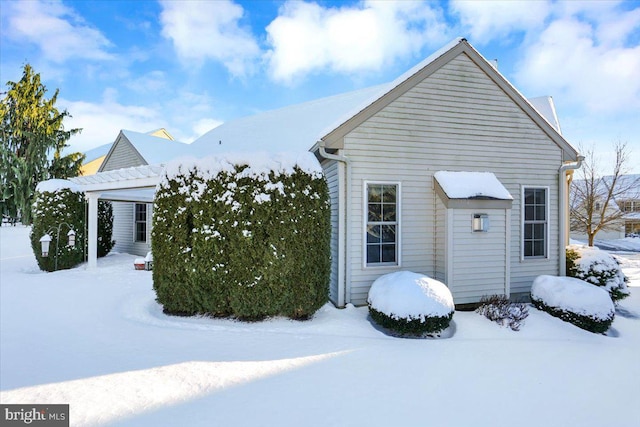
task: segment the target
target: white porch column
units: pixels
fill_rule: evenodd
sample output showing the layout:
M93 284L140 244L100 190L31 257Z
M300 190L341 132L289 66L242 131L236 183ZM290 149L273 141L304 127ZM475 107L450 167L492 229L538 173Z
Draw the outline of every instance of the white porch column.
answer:
M97 268L97 250L98 228L98 198L99 194L95 193L87 193L86 196L88 200L88 268L93 269Z

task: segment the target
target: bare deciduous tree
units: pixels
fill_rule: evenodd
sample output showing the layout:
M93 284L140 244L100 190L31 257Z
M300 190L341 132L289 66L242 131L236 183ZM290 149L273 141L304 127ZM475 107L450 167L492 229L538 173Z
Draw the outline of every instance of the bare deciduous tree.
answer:
M611 175L601 175L600 160L596 157L593 148L582 150L585 154L585 159L583 163L571 185L570 206L570 223L571 231L585 233L588 238L588 245L593 246L595 237L598 232L604 230L613 230L621 226L625 213L616 203L626 197L640 185L640 179L623 179L629 172L628 164L630 152L626 142L619 141L614 144L615 162Z

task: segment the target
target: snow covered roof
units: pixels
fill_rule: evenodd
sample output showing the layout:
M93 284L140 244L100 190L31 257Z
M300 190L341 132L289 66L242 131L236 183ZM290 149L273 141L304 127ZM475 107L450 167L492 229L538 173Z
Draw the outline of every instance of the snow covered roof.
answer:
M493 173L489 172L461 172L439 171L434 174L434 177L446 195L450 199L483 199L506 200L514 200L511 195Z
M83 163L88 163L101 157L105 156L109 151L113 143L107 143L94 148L89 150L85 152L85 162Z
M640 174L628 174L619 176L618 181L618 188L627 188L627 190L618 196L618 200L640 200ZM607 182L611 182L612 176L603 177Z
M208 155L232 151L270 151L274 152L295 151L306 151L319 139L323 136L322 132L339 117L347 115L353 110L355 105L361 105L381 91L381 86L375 86L355 91L324 98L257 114L224 123L208 132L193 142L189 150L191 155L197 156Z
M554 102L552 96L543 96L537 97L528 99L528 100L536 110L540 113L542 117L546 119L549 124L555 128L558 132L558 133L562 134L559 121L557 116Z
M176 140L172 140L165 138L151 135L147 133L142 133L124 129L120 131L131 143L148 164L157 164L162 163L180 156L185 155L185 151L188 149L189 145Z

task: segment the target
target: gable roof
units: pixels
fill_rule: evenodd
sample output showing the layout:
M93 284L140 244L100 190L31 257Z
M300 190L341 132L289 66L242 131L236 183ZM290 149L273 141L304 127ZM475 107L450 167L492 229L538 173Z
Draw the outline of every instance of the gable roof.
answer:
M129 141L148 164L154 164L161 163L179 156L183 154L188 144L158 136L152 135L148 133L142 133L129 130L121 130L121 134Z
M564 161L576 161L579 153L506 78L485 58L463 38L458 38L430 56L394 81L387 92L361 111L321 138L325 145L330 148L342 148L343 137L348 133L435 72L460 54L465 54L472 61L508 96L513 100L562 151Z
M227 122L213 129L191 143L190 154L197 156L209 155L230 151L248 151L252 150L279 151L288 151L315 150L320 143L329 148L342 149L343 137L352 130L372 116L458 55L464 53L490 78L563 150L563 160L577 160L578 151L559 133L559 126L553 109L555 120L544 117L549 112L539 110L530 102L492 65L463 38L456 38L397 78L389 83L262 113Z
M162 136L156 136L149 133L142 133L123 129L119 133L115 140L111 145L107 154L98 171L103 172L111 157L118 148L119 144L128 144L139 158L137 160L140 165L147 164L159 164L183 155L188 145L178 141Z

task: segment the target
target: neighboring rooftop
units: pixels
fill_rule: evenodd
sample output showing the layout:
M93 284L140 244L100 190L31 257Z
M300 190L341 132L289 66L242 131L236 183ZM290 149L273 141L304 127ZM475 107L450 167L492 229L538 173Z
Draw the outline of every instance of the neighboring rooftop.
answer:
M148 133L142 133L124 129L120 131L133 145L142 157L146 160L148 164L156 164L163 163L167 161L186 154L189 145L176 140L166 138L166 137L155 136Z
M528 99L528 100L536 110L540 113L542 117L546 119L549 124L556 129L558 133L562 134L560 124L557 115L554 102L552 96L543 96L537 97Z

